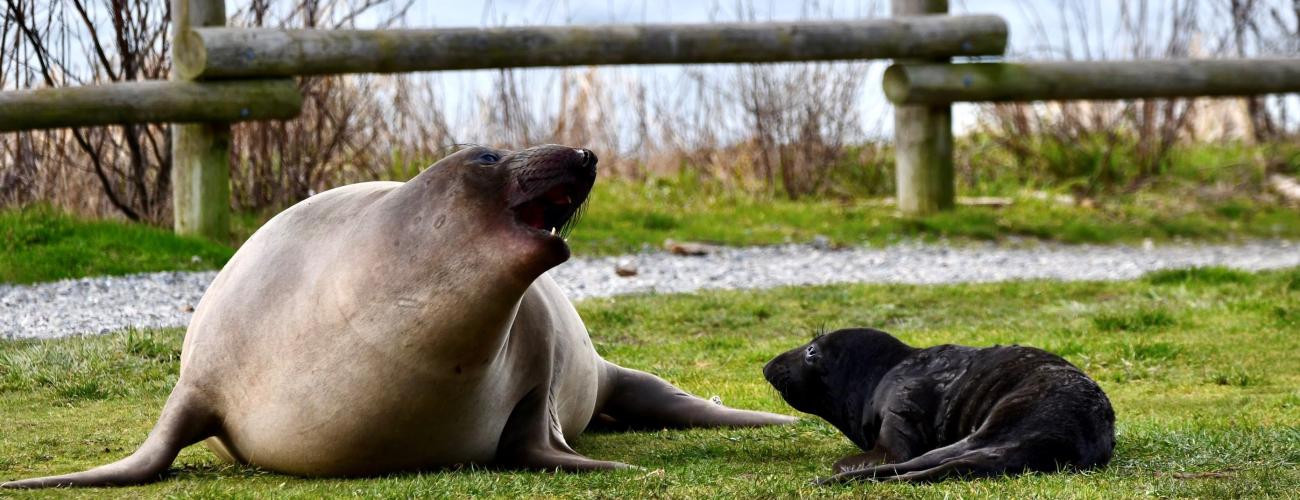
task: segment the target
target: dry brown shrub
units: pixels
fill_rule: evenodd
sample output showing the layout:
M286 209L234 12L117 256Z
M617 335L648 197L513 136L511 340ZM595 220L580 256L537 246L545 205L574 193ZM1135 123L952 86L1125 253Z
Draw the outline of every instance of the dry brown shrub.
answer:
M981 106L977 132L1011 153L1020 167L1052 179L1084 178L1081 191L1136 187L1160 175L1174 146L1191 141L1220 140L1276 141L1295 133L1280 125L1290 122L1283 96L1239 99L1154 99L1123 101L1000 104ZM1039 47L1048 47L1047 51L1012 54L1015 58L1062 60L1156 59L1281 56L1300 55L1300 4L1284 5L1294 0L1143 0L1120 3L1118 25L1106 25L1098 3L1081 0L1021 0L1020 4L1032 20ZM1061 12L1059 26L1046 26L1040 8Z
M130 125L124 126L0 134L0 204L23 204L42 201L73 211L98 215L115 214L134 220L165 223L170 215L170 136L165 125ZM0 89L75 85L165 78L169 69L167 56L170 13L166 3L111 0L97 4L86 0L51 2L37 0L11 0L6 3L0 30Z

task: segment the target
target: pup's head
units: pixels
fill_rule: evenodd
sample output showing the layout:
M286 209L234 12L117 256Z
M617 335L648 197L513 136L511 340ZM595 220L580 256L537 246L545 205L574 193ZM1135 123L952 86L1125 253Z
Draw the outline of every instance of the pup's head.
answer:
M844 430L844 425L853 426L885 374L914 350L887 333L871 329L844 329L816 337L811 342L778 355L764 367L764 376L791 406L797 410L819 416Z

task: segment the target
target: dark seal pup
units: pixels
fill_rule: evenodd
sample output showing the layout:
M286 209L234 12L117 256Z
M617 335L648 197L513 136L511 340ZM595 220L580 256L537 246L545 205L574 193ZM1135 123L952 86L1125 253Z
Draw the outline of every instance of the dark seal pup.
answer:
M951 477L982 477L1030 471L1052 472L1063 468L1088 469L1107 465L1114 449L1114 414L1107 397L1094 381L1061 357L1038 349L1018 346L972 347L945 345L922 349L908 346L885 332L869 329L848 329L822 335L805 345L779 355L764 367L764 376L793 408L825 418L866 453L843 458L834 465L835 476L819 480L822 484L860 480L935 481Z

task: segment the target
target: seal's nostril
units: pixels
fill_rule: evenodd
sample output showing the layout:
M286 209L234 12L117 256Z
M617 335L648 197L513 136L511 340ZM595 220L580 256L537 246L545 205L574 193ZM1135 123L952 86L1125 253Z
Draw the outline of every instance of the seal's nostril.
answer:
M595 154L591 151L587 149L576 149L580 163L584 167L594 167L597 161Z

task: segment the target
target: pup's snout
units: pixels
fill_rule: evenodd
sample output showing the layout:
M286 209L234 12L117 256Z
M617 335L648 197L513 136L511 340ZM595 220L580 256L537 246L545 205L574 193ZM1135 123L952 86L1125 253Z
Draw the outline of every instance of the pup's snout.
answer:
M766 363L763 369L763 374L766 380L772 385L776 385L786 377L786 367L781 361L782 356L778 356Z
M582 148L576 150L578 154L580 166L581 165L585 167L594 168L598 160L597 156L589 149Z
M588 176L594 177L596 173L598 159L594 152L588 149L581 148L579 149L575 149L578 159L576 163L579 170Z

